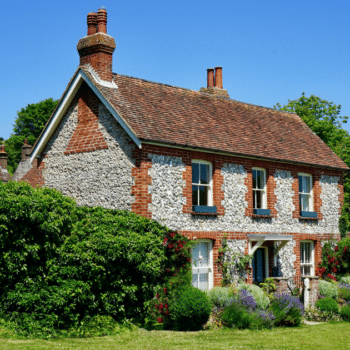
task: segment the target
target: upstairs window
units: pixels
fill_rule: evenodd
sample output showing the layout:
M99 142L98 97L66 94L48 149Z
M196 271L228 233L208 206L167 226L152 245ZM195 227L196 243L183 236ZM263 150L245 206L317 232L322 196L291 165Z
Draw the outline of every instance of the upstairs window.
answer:
M210 162L199 160L193 160L192 163L192 206L212 206L212 166Z
M313 276L314 274L314 257L313 251L314 253L313 246L313 242L311 241L301 241L300 244L300 258L301 276Z
M313 212L313 208L312 187L312 175L308 174L299 173L298 180L299 178L299 195L300 211L303 212Z
M267 207L266 192L266 173L265 169L255 168L252 169L253 183L253 209L266 209Z

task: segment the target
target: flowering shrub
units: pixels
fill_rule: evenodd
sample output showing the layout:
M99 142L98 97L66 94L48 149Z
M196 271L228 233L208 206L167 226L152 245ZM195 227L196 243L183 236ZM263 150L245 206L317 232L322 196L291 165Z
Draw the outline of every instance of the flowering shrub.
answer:
M314 307L310 308L306 308L304 314L304 318L309 321L320 322L337 321L341 321L342 319L341 318L338 314L331 311L322 311L317 307Z
M244 289L248 291L253 296L258 308L264 310L268 307L270 303L269 299L265 294L264 292L259 286L251 284L242 284L237 287L240 289Z
M223 326L222 319L222 313L224 308L223 307L219 307L214 305L209 319L207 323L205 324L203 328L207 330L213 329L217 329L222 327Z
M350 260L350 236L340 241L336 242L332 240L325 243L322 249L322 261L316 268L316 274L322 278L325 278L336 281L337 274L341 275L349 272Z
M341 309L341 315L343 320L348 321L350 322L350 306L348 305L344 305Z
M254 329L259 328L259 326L262 322L256 317L255 313L247 311L241 304L236 301L238 300L233 299L228 306L226 306L222 314L222 320L224 324L228 327L236 328L241 329L248 329L246 328Z
M150 318L146 321L151 324L154 322L162 324L163 328L169 327L170 317L169 319L170 313L169 307L182 289L191 286L192 277L191 270L191 253L190 248L193 243L189 241L189 239L176 232L170 232L164 237L163 244L167 259L163 269L163 273L160 279L164 282L158 285L155 298L149 303L149 312Z
M222 307L227 303L230 298L229 296L230 292L229 288L225 287L215 287L207 291L206 292L208 297L212 304L218 307Z
M276 326L296 326L300 324L302 320L302 317L304 313L304 305L300 302L299 298L291 296L285 293L275 293L275 299L271 302L270 309L273 313L276 318L275 323Z
M324 281L325 280L320 280L319 283L319 291L320 295L336 299L338 298L338 289L337 285L330 282Z
M350 276L343 276L345 277L341 277L340 281L343 283L350 284Z
M339 307L337 303L334 299L328 297L321 299L317 300L316 304L314 305L317 307L322 311L329 311L335 313L339 313Z
M274 313L262 310L257 310L256 313L256 315L260 320L263 327L264 328L272 328L274 325L274 320L277 318L272 314Z
M245 289L240 289L239 292L237 300L237 303L242 306L242 307L251 311L255 310L257 306L256 302L255 302L254 298L250 292Z
M211 311L212 305L207 296L206 293L194 287L190 286L180 291L177 297L169 307L170 327L176 330L183 331L199 330L208 321Z
M339 297L348 301L349 299L350 301L350 284L342 283L340 283L339 286Z

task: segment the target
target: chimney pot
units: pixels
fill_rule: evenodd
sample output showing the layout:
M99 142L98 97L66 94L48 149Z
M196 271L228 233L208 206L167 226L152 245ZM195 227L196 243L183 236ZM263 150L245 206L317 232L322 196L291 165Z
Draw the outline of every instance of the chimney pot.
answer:
M107 33L107 27L106 29L107 23L107 13L106 9L102 7L102 8L99 9L97 13L97 31L103 33Z
M27 160L27 157L30 155L32 147L30 144L29 146L26 138L24 141L24 143L22 147L22 160Z
M0 146L0 168L7 171L7 162L8 156L6 152L5 151L5 145L3 144L1 145Z
M87 18L88 31L87 34L88 36L96 33L97 29L97 14L93 12L89 12L91 13L88 13Z
M222 76L222 67L215 67L215 87L222 89L223 89Z
M212 68L208 68L207 71L207 88L212 87L214 87L214 69Z

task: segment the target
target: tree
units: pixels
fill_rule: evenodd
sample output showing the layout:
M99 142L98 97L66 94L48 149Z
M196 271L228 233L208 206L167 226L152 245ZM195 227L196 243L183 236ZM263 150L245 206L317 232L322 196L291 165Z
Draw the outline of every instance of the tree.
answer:
M20 110L17 114L13 130L14 133L5 142L5 150L8 154L8 171L12 174L17 167L21 159L21 148L23 145L24 139L28 139L28 144L33 145L40 134L49 118L57 105L58 101L50 98L35 104L30 104Z
M342 128L343 123L347 122L348 116L340 116L341 106L333 103L313 95L306 97L303 91L301 98L294 100L288 100L288 104L283 106L278 103L274 106L275 109L283 111L296 113L334 152L350 167L350 136L348 132ZM350 229L350 177L347 173L344 177L344 203L340 220L340 231L343 238Z

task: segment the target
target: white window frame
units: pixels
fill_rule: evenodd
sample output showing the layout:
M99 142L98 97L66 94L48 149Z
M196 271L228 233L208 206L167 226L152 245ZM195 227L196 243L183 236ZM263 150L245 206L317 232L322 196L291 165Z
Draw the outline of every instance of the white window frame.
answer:
M195 243L209 243L209 257L208 276L208 289L214 288L213 287L213 241L210 239L197 239L196 238ZM191 247L191 251L192 271L192 276L193 274L193 269L195 268L199 268L194 265L192 249Z
M197 183L197 184L192 182L192 180L191 178L192 185L203 186L207 186L208 188L208 196L207 200L208 206L213 206L213 191L212 186L213 188L212 179L212 163L208 161L198 159L194 159L193 161L192 159L191 169L193 163L210 165L209 166L209 184L207 185L205 185ZM192 192L192 188L191 186L191 190ZM192 194L193 196L193 191Z
M253 182L253 171L256 170L262 171L264 175L264 188L262 189L254 189L254 187L252 187L253 197L254 198L255 193L253 192L255 191L259 191L263 192L263 200L262 202L263 208L252 208L255 209L267 209L267 199L266 178L266 169L262 168L254 167L252 169L252 184ZM253 198L253 203L254 203L254 199Z
M298 183L299 199L300 211L304 211L302 210L302 206L300 204L300 196L303 195L308 194L310 195L309 210L311 212L315 211L314 210L314 206L313 189L313 179L311 174L305 173L298 173ZM300 187L299 176L308 177L310 180L310 193L308 193L300 192Z
M300 272L303 272L302 271L302 266L311 266L310 273L310 275L304 275L301 273L302 278L303 277L310 276L314 276L315 271L314 250L314 242L311 240L303 240L301 241L300 242ZM311 245L310 249L311 257L311 263L302 263L302 258L303 252L301 246L302 248L302 243L310 243Z

